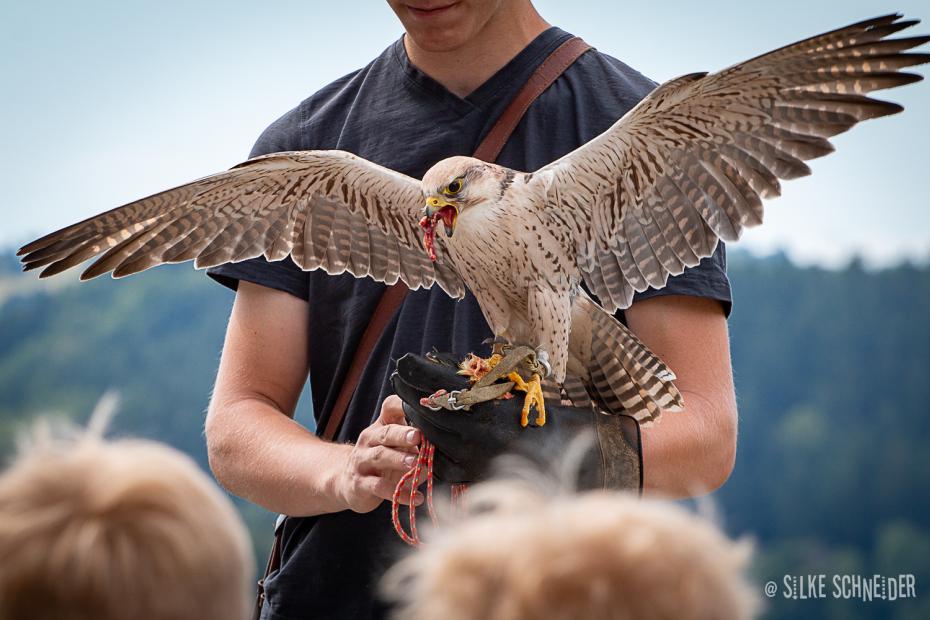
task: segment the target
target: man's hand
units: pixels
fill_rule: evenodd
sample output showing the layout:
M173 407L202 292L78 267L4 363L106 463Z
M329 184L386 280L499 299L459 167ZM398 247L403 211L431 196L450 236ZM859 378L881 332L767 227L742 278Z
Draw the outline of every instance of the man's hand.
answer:
M232 492L272 511L294 516L310 516L348 510L371 511L385 499L390 499L401 475L409 468L404 459L409 456L415 457L420 434L405 425L399 398L387 398L377 421L363 432L355 446L322 440L291 418L308 372L307 348L309 323L307 302L283 292L242 280L236 296L205 429L210 464L219 482ZM406 437L410 431L416 432L411 441ZM409 501L408 492L401 499Z
M348 458L345 469L336 482L336 491L351 510L361 513L371 512L384 500L391 500L400 478L414 465L420 440L420 431L406 425L400 398L392 394L383 403L379 417L373 424L362 431ZM409 502L410 488L405 488L399 497L402 502ZM418 491L413 501L418 505L424 500Z

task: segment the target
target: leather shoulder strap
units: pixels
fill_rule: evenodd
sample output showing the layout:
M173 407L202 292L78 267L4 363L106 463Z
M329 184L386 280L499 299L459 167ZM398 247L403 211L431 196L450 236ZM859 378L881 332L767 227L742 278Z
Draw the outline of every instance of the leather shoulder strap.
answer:
M540 65L514 97L475 151L474 156L487 162L494 162L514 130L532 103L570 66L585 52L592 47L578 37L572 37L555 49Z
M514 97L474 152L474 157L489 162L495 161L515 128L535 99L543 92L579 57L591 47L579 38L573 36L553 51L540 65ZM377 306L371 320L364 331L321 437L332 440L338 432L366 364L381 335L401 305L408 291L401 281L387 288Z
M382 295L369 322L364 331L324 430L322 437L331 440L335 437L361 376L363 370L378 340L402 303L408 291L406 287L401 281L388 287Z

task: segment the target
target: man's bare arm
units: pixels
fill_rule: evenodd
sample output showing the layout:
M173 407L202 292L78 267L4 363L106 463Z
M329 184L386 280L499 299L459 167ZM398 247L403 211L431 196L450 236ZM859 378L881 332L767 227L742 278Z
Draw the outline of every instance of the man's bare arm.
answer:
M301 517L350 509L362 512L370 511L391 495L398 479L409 467L409 458L420 437L404 424L403 413L396 399L386 401L378 420L363 432L354 446L323 441L292 419L308 370L308 303L282 291L242 281L236 295L205 428L210 465L218 481L231 492L277 512Z
M726 321L720 303L708 299L686 296L662 296L634 303L625 313L632 331L677 374L676 384L684 396L684 412L666 413L652 427L642 428L644 493L676 497L695 496L713 491L724 483L732 471L736 455L737 413Z

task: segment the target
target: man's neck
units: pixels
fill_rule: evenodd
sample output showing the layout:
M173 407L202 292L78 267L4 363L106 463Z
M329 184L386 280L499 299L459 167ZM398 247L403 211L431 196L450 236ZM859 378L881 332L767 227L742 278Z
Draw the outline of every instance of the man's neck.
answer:
M550 25L531 7L530 11L520 10L504 11L490 20L478 34L462 46L454 50L437 52L418 48L410 36L404 36L405 49L412 64L458 96L465 97L485 82L511 60Z

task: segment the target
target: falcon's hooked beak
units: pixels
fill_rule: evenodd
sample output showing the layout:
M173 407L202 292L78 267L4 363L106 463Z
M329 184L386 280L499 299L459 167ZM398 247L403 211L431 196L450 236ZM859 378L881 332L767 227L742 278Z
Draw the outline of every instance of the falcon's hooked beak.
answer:
M427 217L434 223L441 218L443 223L447 237L452 237L458 215L458 206L451 202L446 201L443 197L433 196L427 199L423 214Z

